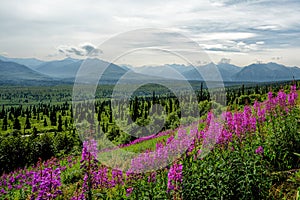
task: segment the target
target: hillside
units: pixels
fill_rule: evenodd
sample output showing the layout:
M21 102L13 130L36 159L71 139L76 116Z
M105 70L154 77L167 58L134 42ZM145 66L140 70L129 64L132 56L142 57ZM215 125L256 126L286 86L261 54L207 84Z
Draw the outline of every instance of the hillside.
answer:
M5 57L0 55L0 60L8 62L14 62L19 64L24 65L32 69L35 69L40 65L44 63L44 61L34 58L13 58Z
M292 80L293 78L298 79L300 78L300 68L295 67L293 68L286 67L286 66L275 63L267 63L265 64L252 64L241 69L239 72L232 76L233 78L231 79L238 81L255 81L260 82L273 81Z
M17 63L11 62L7 62L0 60L0 72L1 70L0 79L0 84L8 84L6 83L13 84L24 84L45 83L53 81L56 81L52 78L47 76L33 70L24 65L21 65Z

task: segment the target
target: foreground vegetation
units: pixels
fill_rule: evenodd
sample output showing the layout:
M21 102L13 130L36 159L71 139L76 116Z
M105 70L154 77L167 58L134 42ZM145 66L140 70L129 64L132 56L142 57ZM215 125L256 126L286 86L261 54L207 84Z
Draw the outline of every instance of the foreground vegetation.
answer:
M50 134L34 135L27 137L5 135L5 144L9 143L13 148L27 146L32 141L32 146L37 148L37 152L32 152L31 160L23 163L25 165L36 161L40 157L44 158L33 166L12 170L18 166L11 167L13 162L22 158L22 154L12 159L9 164L9 155L2 160L5 165L1 165L4 172L0 180L0 192L1 198L14 199L283 199L299 199L300 188L299 155L300 144L299 123L300 109L296 102L297 98L296 87L292 86L290 90L279 90L277 94L269 92L265 100L261 102L256 101L240 90L240 96L231 101L232 111L228 110L223 112L219 119L216 114L216 108L208 112L204 119L185 127L179 127L144 138L139 138L119 147L132 152L139 152L126 167L126 171L111 168L102 164L99 154L116 151L116 149L108 149L98 152L98 146L101 142L92 138L81 144L77 136L70 130L54 131ZM13 146L17 138L24 142L28 139L28 143ZM39 154L43 149L47 153L52 152L46 156ZM250 98L246 102L251 105L242 106L246 97ZM15 149L3 149L1 155ZM77 156L78 148L82 149L81 156ZM259 93L260 100L264 100L264 95ZM17 150L21 152L27 150L25 148ZM59 157L48 159L53 155ZM48 146L43 146L45 142ZM69 145L69 149L64 148Z

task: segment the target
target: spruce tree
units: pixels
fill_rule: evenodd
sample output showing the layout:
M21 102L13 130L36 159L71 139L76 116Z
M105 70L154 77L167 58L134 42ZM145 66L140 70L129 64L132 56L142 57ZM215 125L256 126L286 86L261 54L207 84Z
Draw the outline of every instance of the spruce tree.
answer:
M48 125L46 118L45 116L44 121L44 127L47 127Z
M2 110L0 114L0 117L1 119L5 117L6 116L5 109L4 105L2 105Z
M21 125L18 118L16 117L14 121L13 128L17 130L20 130L21 129Z
M62 127L62 117L63 116L59 115L58 122L58 132L61 132L63 130Z
M25 129L30 129L31 127L31 126L28 115L26 117L25 125Z
M6 131L7 129L8 123L6 114L3 119L2 128L3 131Z

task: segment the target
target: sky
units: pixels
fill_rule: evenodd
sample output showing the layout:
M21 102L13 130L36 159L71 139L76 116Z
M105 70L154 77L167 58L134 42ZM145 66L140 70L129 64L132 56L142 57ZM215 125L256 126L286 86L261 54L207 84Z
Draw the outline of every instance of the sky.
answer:
M258 62L275 62L291 66L300 66L300 12L300 0L175 0L171 1L163 0L116 0L112 1L96 0L43 0L39 1L33 0L10 0L0 2L0 54L9 57L33 57L44 60L62 59L65 57L86 58L88 53L92 51L100 55L105 52L100 46L105 42L110 41L126 32L147 28L168 30L169 34L163 34L154 40L158 43L177 41L165 39L172 36L172 32L181 34L197 44L208 56L212 62L229 62L240 66L244 66ZM127 59L118 59L116 63L138 66L153 64L165 64L179 61L163 53L150 56L144 51L134 54L128 54ZM143 38L148 41L147 35L137 35L141 32L136 31L136 37ZM146 58L140 57L141 54L147 54ZM116 42L114 48L120 48ZM147 61L152 59L152 63Z

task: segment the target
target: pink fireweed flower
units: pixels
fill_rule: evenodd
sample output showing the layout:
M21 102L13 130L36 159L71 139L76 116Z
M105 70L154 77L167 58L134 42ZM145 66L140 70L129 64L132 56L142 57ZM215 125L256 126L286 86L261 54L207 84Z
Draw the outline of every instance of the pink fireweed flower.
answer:
M273 98L273 94L270 90L270 92L268 92L268 98L266 102L266 109L268 113L270 113L274 112L274 108L276 107L276 98Z
M260 123L264 122L266 119L266 109L263 108L263 109L259 107L257 111L258 121Z
M164 145L163 142L160 141L156 143L156 149L163 148Z
M129 187L131 188L127 188L126 191L126 196L129 197L133 191L133 187Z
M42 170L35 172L32 182L32 190L33 196L32 194L31 198L40 199L55 199L58 195L62 193L60 189L59 188L61 185L61 177L60 179L61 170L62 169L58 168L54 170L51 168L46 168Z
M193 143L194 138L186 132L186 130L182 128L181 127L178 131L177 137L174 137L171 141L170 139L168 144L164 146L159 144L155 150L156 151L149 151L139 154L131 160L131 170L137 172L141 172L155 169L159 169L163 168L173 161L173 160L178 158L179 157L184 153L186 153L189 148Z
M180 189L180 185L182 182L182 171L183 167L182 164L174 163L173 166L172 164L168 173L168 179L167 190L168 192L173 191L178 191Z
M148 177L148 183L151 183L156 181L156 171L154 171L150 173Z
M227 130L228 129L223 129L221 133L221 134L218 139L218 143L226 143L226 142L231 140L232 136L232 133Z
M237 113L234 113L233 117L234 127L234 131L237 136L240 136L243 132L243 123L242 125L243 121L243 117L241 113L235 112Z
M259 146L255 151L256 154L258 154L262 155L264 152L264 150L262 146Z
M279 105L281 109L284 109L286 105L286 95L287 97L286 92L285 94L283 90L280 90L278 93L277 98L278 103L279 101Z
M256 99L253 105L254 110L257 111L258 111L259 106L260 108L260 104Z
M101 167L99 167L101 168L96 171L91 172L93 173L93 179L94 177L93 183L94 181L94 187L97 188L105 188L109 187L110 183L109 179L108 178L108 171L107 167L103 167L105 166Z
M123 172L120 170L116 169L112 169L112 175L111 186L114 187L117 185L122 185L124 184L123 179Z
M220 143L223 139L221 138L222 136L223 125L220 123L215 120L217 119L212 119L210 123L210 125L207 130L207 131L204 132L203 139L202 148L208 150L210 150L214 148L215 144L216 144Z
M90 159L89 157L92 156L92 159L93 159L97 160L98 154L97 140L96 142L93 138L92 140L87 140L83 142L82 157L82 161Z
M257 121L255 117L251 117L250 120L250 130L251 132L255 132L256 130L256 125Z
M291 90L289 94L288 95L288 103L290 106L294 106L297 98L298 98L298 95L296 89L296 85L292 85L294 86L291 86Z
M214 116L212 111L209 111L207 115L206 121L207 125L208 126L209 126L211 121Z
M167 139L166 144L167 145L172 142L172 141L174 138L174 136L172 135Z

